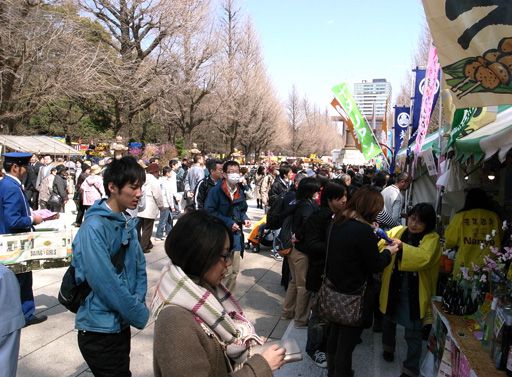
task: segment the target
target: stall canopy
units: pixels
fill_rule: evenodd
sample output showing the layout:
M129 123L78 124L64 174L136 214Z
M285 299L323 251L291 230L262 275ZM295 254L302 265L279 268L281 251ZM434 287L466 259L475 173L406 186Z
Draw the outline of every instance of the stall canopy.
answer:
M476 161L490 158L497 153L500 160L504 161L507 153L512 147L512 107L508 106L499 106L497 116L495 121L456 141L455 144L456 158L460 160L464 161L471 157Z
M435 154L439 154L439 137L440 133L439 131L435 131L425 137L424 143L421 150L424 151L428 150L428 149L432 148ZM398 152L397 157L405 156L406 154L407 148L403 148ZM416 142L411 145L411 150L414 150Z
M41 155L64 155L68 156L75 155L81 155L81 152L51 137L45 136L24 136L0 135L0 145L2 145L4 150L7 148L11 149L15 151L35 153Z

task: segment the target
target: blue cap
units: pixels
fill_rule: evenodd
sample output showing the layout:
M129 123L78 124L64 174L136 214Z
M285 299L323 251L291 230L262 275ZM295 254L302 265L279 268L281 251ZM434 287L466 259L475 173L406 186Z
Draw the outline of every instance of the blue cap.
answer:
M12 163L17 165L22 166L28 165L32 156L32 153L20 152L9 152L11 153L7 153L3 154L4 160L7 163Z

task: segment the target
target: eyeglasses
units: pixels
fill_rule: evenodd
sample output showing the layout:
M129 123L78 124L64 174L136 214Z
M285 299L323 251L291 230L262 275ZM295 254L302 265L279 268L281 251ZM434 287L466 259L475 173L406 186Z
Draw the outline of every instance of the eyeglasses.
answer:
M233 260L234 252L232 251L230 251L226 253L220 255L220 258L226 263Z

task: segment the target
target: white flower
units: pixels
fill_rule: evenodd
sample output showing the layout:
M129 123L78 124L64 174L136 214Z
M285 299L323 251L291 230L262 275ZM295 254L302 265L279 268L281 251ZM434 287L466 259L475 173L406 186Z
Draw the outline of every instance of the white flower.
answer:
M480 282L485 283L487 279L485 274L482 274L480 278Z
M495 237L497 233L495 229L493 229L491 233L492 237Z
M483 250L484 250L485 246L483 242L481 243L480 244L480 249Z
M487 234L485 240L488 242L492 241L491 240L491 235Z

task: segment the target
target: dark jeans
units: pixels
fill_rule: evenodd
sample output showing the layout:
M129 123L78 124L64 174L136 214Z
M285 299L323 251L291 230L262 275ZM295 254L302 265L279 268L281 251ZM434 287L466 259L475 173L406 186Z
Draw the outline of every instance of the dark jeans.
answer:
M33 278L32 271L21 273L16 274L20 287L20 297L22 305L22 309L25 319L28 320L35 314L35 304L32 287L33 283Z
M352 377L352 353L358 343L364 327L353 327L331 324L327 347L328 377Z
M90 205L83 205L81 201L81 199L80 198L77 202L77 210L76 221L75 219L76 224L80 225L82 224L84 215L88 208L90 208Z
M110 334L108 333L98 333L79 330L78 335L78 342L79 348L87 364L95 377L131 377L130 366L130 344L131 340L130 329L129 327L119 333Z
M144 252L148 252L154 246L151 242L151 237L153 232L153 228L155 220L146 218L139 217L138 219L139 221L137 225L138 234L139 236L139 240L141 247Z
M422 349L422 320L410 320L405 323L405 338L407 345L407 354L406 359L403 363L403 368L402 372L407 375L412 377L419 376L419 372ZM389 316L384 315L382 323L383 331L382 336L383 350L389 352L394 352L396 343L396 321Z
M313 304L311 308L311 314L308 322L307 337L307 341L305 350L312 358L317 350L326 353L327 340L329 332L329 323L325 321L319 316L315 302L317 293L315 292L310 292L310 300L312 300Z
M172 229L173 225L173 219L170 208L163 208L160 212L160 217L156 233L156 238L161 238L165 237L169 234Z

